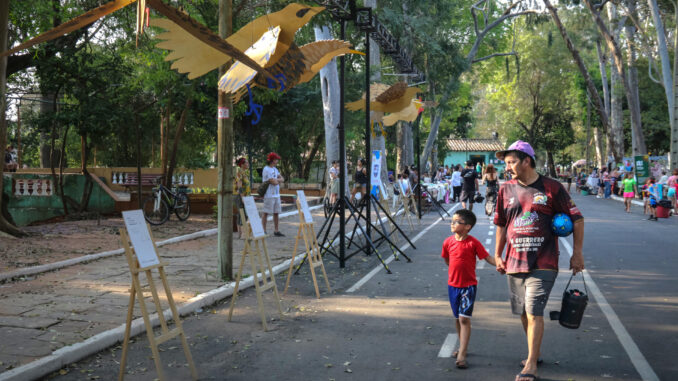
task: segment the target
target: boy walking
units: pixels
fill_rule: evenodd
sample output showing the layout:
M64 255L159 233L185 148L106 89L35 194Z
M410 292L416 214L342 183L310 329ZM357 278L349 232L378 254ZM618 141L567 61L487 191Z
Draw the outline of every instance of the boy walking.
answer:
M477 288L477 281L475 272L476 264L476 257L495 266L494 260L477 239L469 234L476 222L476 217L473 212L466 209L460 209L453 215L451 225L451 232L455 234L447 238L443 243L441 256L448 266L448 290L450 302L455 321L460 344L458 350L453 354L456 358L456 366L460 369L465 369L469 366L466 360L467 350L471 332L471 320Z

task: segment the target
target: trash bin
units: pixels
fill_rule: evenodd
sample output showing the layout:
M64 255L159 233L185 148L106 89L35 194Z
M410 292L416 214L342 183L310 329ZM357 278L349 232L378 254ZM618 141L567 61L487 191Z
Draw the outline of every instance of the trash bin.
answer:
M656 210L656 216L659 218L667 218L669 217L669 213L671 209L671 201L667 199L663 199L658 202L658 204Z

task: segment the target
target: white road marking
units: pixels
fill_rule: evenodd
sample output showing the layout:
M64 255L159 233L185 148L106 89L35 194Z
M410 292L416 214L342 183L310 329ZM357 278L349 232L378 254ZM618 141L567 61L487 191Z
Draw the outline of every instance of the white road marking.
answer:
M586 269L583 274L588 286L589 291L594 297L598 305L606 317L609 323L639 374L642 380L649 381L659 381L658 377L630 335L621 322L619 318L607 301ZM572 247L568 241L560 237L560 242L565 248L570 258L573 252Z
M485 240L485 244L489 245L490 244L491 244L492 239L490 238L488 238Z
M488 232L488 235L493 235L493 233L490 229Z
M476 268L479 269L483 269L485 267L486 261L484 260L482 260L478 262Z
M451 333L447 335L447 336L438 354L438 358L450 358L452 355L457 344L458 337L456 333Z
M351 293L357 291L361 287L375 275L384 268L383 265L379 264L371 271L352 286L346 290L347 293ZM442 220L442 217L441 217L414 237L411 241L413 243L419 239ZM384 261L387 265L396 258L392 255ZM407 243L401 247L400 246L400 250L404 251L411 246ZM452 208L448 209L448 213L458 207L461 203L456 203Z

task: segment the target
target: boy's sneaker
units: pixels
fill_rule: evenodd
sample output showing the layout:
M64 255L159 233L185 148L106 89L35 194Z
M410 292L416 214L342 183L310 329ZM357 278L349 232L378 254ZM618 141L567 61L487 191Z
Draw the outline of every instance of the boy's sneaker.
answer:
M277 237L282 237L286 236L282 233L278 231L279 232L274 232L273 235Z

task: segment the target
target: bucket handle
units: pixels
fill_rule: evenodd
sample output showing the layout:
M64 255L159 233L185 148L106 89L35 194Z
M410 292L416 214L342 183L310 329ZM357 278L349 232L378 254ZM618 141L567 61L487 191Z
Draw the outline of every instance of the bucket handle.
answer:
M566 285L565 290L567 293L567 291L569 287L570 283L575 275L576 274L573 274L568 281L567 285ZM585 279L583 272L583 271L581 272L584 285L586 294L588 295L588 291L586 286Z

